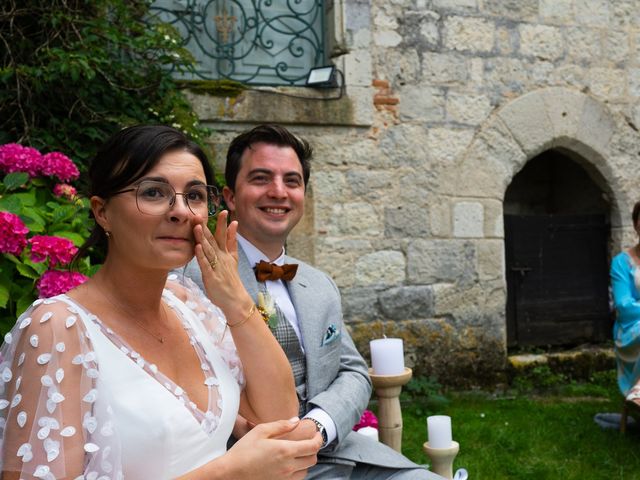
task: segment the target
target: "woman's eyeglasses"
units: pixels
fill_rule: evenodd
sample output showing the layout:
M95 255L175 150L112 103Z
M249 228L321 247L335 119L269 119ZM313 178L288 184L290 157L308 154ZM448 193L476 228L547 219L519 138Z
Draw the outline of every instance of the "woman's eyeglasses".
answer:
M213 186L197 184L190 186L186 192L176 192L174 188L168 183L149 180L144 180L134 187L116 192L112 195L136 191L136 204L139 211L144 214L151 215L163 215L169 211L174 205L176 200L176 196L181 195L184 199L189 209L192 213L206 216L214 216L220 205L220 199L217 188Z

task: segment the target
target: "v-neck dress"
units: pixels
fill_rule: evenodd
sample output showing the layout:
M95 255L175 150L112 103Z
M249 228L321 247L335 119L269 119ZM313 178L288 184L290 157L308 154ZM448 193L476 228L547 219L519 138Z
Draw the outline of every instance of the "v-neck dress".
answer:
M47 479L80 477L84 480L127 479L170 479L184 474L223 454L238 411L240 391L243 381L241 364L223 315L189 279L183 279L186 285L175 283L177 276L171 274L162 298L177 314L201 363L202 380L208 389L207 411L200 410L183 389L145 359L97 317L66 295L36 301L19 319L0 350L0 427L3 471L17 471L26 476Z

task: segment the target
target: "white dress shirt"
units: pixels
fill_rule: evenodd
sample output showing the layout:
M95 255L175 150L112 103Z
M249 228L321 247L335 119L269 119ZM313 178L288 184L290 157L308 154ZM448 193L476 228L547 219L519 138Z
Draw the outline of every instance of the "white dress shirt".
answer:
M270 279L264 282L267 290L286 319L290 323L296 334L300 342L301 347L304 353L304 341L300 331L297 315L286 285L282 280L271 281ZM272 261L261 251L246 239L237 233L237 241L247 257L249 265L253 267L262 260L281 266L284 264L285 252L283 248L279 257ZM329 444L337 437L337 430L334 422L329 415L321 408L315 407L306 414L303 418L310 418L314 419L323 425L327 434L327 444Z

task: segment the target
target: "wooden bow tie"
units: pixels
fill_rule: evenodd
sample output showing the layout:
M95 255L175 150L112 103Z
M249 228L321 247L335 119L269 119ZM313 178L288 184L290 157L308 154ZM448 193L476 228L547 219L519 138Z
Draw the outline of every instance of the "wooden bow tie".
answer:
M284 264L280 266L272 263L261 261L255 266L255 272L257 281L262 282L269 280L277 280L281 279L285 281L290 281L295 277L298 266L297 264Z

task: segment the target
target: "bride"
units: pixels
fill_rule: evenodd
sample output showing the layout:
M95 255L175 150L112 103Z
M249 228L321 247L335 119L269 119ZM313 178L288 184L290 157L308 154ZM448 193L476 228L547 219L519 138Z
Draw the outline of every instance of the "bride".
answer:
M298 408L292 375L286 358L237 275L236 222L227 225L227 212L219 213L214 235L207 229L207 218L216 212L218 198L208 160L200 148L175 128L160 126L136 126L119 131L103 147L90 167L91 205L96 224L90 238L79 254L91 247L107 247L105 263L89 281L64 295L36 301L19 319L0 350L0 425L3 479L219 479L303 478L307 468L315 464L321 436L298 441L276 439L296 428ZM203 273L204 292L187 279L168 272L187 263L194 253ZM258 425L226 453L226 443L238 414Z

